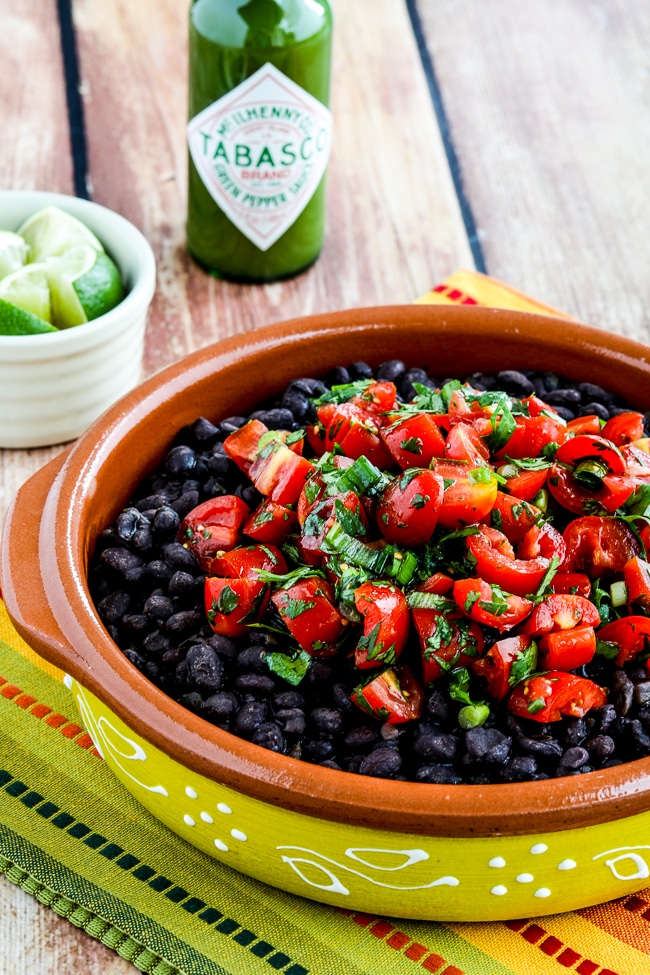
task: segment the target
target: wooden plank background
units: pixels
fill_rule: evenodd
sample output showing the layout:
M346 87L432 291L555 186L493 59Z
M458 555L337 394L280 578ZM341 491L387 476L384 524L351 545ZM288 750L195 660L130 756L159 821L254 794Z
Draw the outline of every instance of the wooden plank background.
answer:
M257 287L221 283L195 267L184 252L186 153L186 21L189 5L172 0L73 0L89 164L89 189L94 199L124 214L147 234L158 261L158 287L148 327L145 361L146 374L211 341L303 313L363 305L410 301L458 267L472 267L473 260L453 176L466 197L489 272L595 325L648 340L649 275L646 218L650 193L650 7L645 0L554 0L532 5L509 0L359 0L337 3L332 105L336 139L330 168L327 241L322 256L312 269L292 281ZM0 0L0 92L4 136L0 143L0 187L71 191L74 186L56 0ZM135 969L4 880L0 884L0 972L9 975L72 973L120 975ZM61 448L0 452L0 517L22 481ZM446 121L453 146L451 165L443 143ZM434 101L439 97L447 119L435 116Z

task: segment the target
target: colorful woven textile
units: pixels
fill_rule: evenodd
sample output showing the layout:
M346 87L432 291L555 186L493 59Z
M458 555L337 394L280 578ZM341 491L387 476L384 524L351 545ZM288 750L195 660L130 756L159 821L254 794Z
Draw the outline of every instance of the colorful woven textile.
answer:
M450 975L642 975L650 970L650 890L607 904L566 915L501 923L467 924L413 922L338 910L280 892L238 874L186 844L147 813L108 771L82 726L60 671L38 658L15 632L0 600L0 869L9 879L152 975L270 975L417 975L422 972ZM512 291L482 276L463 271L424 298L425 302L513 303ZM518 307L560 314L517 294Z

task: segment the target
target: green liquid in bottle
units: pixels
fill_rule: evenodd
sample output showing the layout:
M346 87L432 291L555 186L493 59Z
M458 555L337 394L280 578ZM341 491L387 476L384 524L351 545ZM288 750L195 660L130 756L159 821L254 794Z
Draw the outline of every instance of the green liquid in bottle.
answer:
M332 20L328 0L194 0L190 9L189 182L187 236L189 253L203 266L222 277L233 280L262 282L288 277L308 267L319 255L323 240L325 211L325 172L329 151L331 122L328 110Z

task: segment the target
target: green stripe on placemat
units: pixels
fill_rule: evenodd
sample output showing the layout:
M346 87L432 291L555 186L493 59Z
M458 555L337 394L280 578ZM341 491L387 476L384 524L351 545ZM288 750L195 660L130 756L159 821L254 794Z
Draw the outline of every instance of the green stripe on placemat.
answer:
M443 925L376 918L330 908L276 890L241 875L188 845L156 820L131 797L92 749L91 741L79 725L73 699L64 685L0 642L0 872L152 975L273 975L415 975L422 971L461 975L512 975L513 970L491 958Z

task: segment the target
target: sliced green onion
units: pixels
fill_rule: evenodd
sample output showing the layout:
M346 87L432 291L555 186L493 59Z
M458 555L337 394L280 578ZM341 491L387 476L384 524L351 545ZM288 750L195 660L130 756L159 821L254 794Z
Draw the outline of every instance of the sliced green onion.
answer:
M429 592L411 591L406 596L408 606L413 609L431 609L443 612L456 609L458 608L454 600L442 595Z
M573 472L574 479L584 488L591 491L596 491L602 488L602 480L609 472L608 466L602 462L594 458L587 458L576 466Z
M459 710L458 717L458 722L461 728L467 730L482 726L486 721L490 714L490 709L485 703L465 706Z
M548 506L548 493L546 489L542 488L533 499L531 503L538 508L544 513L546 513Z
M394 577L396 582L401 585L406 585L411 581L418 567L418 558L412 551L408 550L404 552L400 551L394 553L393 564L389 570L389 574Z
M623 580L611 583L610 589L611 603L612 607L617 607L626 605L628 601L628 592L626 584Z

